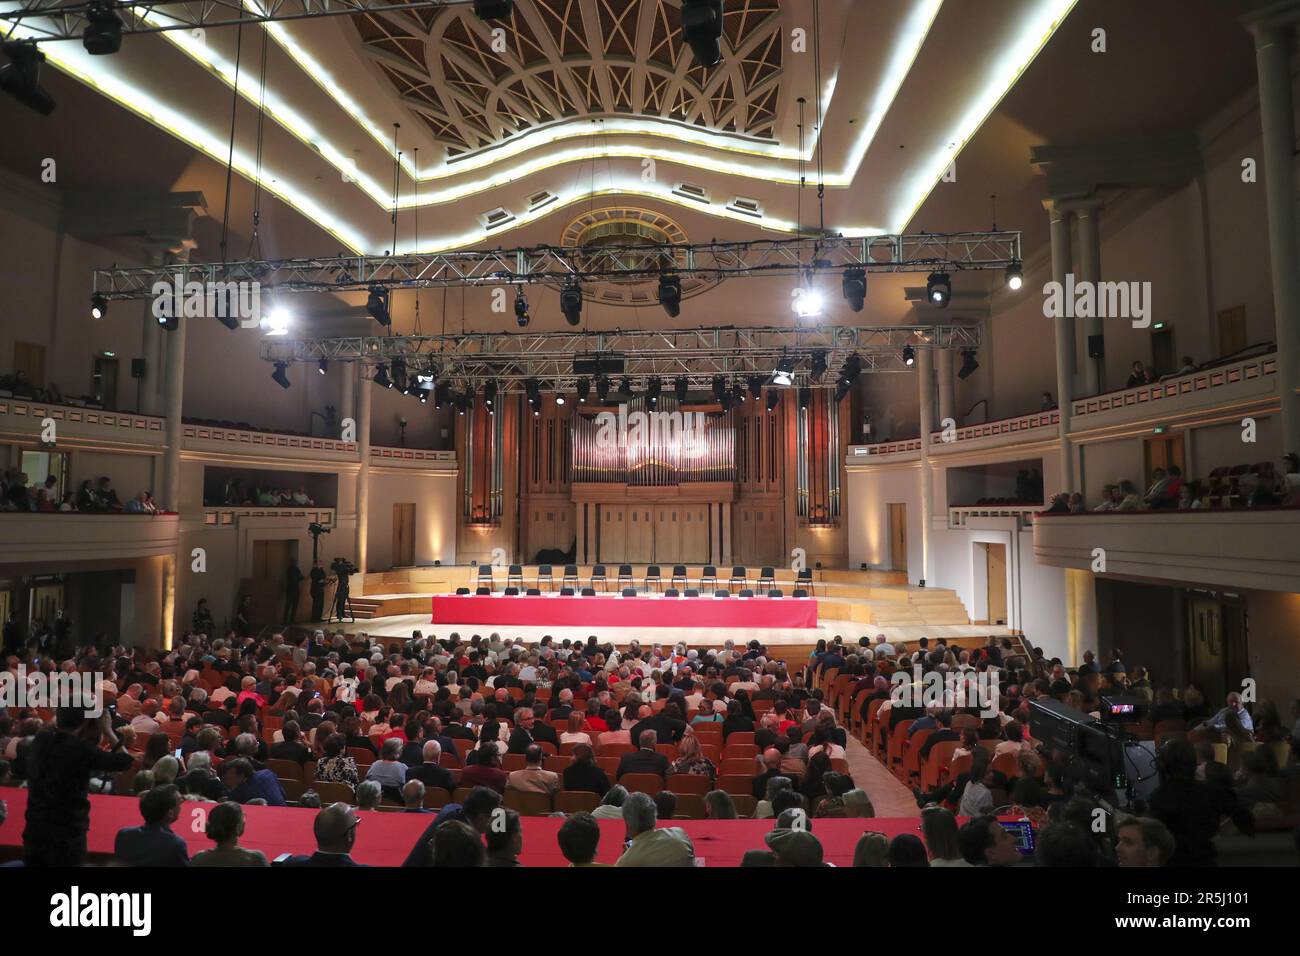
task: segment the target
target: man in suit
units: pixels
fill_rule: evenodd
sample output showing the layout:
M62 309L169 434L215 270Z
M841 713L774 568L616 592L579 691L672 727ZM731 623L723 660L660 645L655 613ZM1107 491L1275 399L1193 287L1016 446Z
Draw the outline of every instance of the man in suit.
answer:
M356 829L361 820L347 803L338 802L322 809L316 815L313 826L318 849L311 855L295 855L280 865L300 867L341 867L364 866L355 862L350 855L356 839Z
M514 710L515 727L510 736L507 748L507 752L511 754L524 754L530 746L534 745L536 741L534 730L536 723L536 718L531 708L521 707Z
M936 715L938 729L933 730L926 738L920 749L920 758L923 763L928 758L930 753L938 743L950 741L960 741L961 735L951 728L953 713L945 708Z
M640 749L630 753L625 753L620 759L616 779L621 779L627 773L654 773L665 779L669 766L668 758L656 750L657 736L655 730L642 730L637 738Z
M143 825L121 829L116 836L114 853L118 862L127 866L186 866L189 861L187 845L183 839L172 831L171 826L179 817L182 804L180 791L174 784L153 787L142 795L139 802Z
M449 770L441 766L440 760L442 751L441 746L437 740L428 740L423 743L422 762L413 766L407 766L406 781L419 780L426 788L435 787L445 788L449 793L456 789L454 780Z
M782 758L780 750L775 747L768 747L763 753L764 771L753 778L752 792L755 799L763 799L767 792L768 782L775 777L786 776L780 769Z
M623 812L627 845L623 854L614 865L618 867L688 867L694 865L694 850L689 835L679 827L656 828L657 818L656 804L648 794L634 792L624 801Z
M546 708L545 702L538 701L533 704L533 711L535 719L532 727L532 731L535 741L550 743L558 749L560 744L556 730L549 724L545 722Z
M506 787L507 791L512 790L523 792L548 794L552 796L561 789L558 773L542 769L543 752L539 745L533 744L525 750L526 764L524 769L511 772L508 776Z
M230 792L228 799L241 804L256 798L263 798L269 806L286 806L287 802L282 787L273 771L266 769L255 769L253 763L246 757L241 756L222 765L221 770L222 781Z

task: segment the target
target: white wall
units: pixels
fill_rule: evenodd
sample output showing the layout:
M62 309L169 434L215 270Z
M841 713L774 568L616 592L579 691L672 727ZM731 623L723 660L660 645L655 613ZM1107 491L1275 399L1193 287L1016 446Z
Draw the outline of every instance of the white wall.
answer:
M377 474L372 470L370 482L368 541L368 564L375 569L389 568L393 563L393 504L415 503L415 555L415 565L432 565L435 559L449 565L456 562L456 475L454 471L441 475L413 475Z
M872 569L890 569L891 561L889 503L905 503L907 511L908 578L914 583L923 574L921 526L920 469L918 464L879 468L869 472L849 471L847 476L845 518L847 527L849 566L855 568L864 562Z

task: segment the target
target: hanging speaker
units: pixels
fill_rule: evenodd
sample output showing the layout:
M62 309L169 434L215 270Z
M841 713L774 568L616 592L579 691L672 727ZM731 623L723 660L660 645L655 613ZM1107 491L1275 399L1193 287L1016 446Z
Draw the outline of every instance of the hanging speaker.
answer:
M130 371L131 377L139 379L145 377L146 371L146 363L144 358L133 358L131 361Z
M1088 335L1088 354L1090 358L1099 359L1105 357L1104 348L1104 334Z

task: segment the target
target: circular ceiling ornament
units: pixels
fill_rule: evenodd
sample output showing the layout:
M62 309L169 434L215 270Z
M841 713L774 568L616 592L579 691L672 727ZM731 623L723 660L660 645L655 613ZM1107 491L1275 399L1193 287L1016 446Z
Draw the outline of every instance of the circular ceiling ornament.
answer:
M680 246L688 242L687 235L679 224L664 214L643 208L627 206L612 206L588 211L572 220L561 233L560 246L584 249L581 267L586 272L639 269L655 274L644 277L605 281L584 285L584 294L590 301L617 306L658 307L658 272L670 273L685 266L684 252L667 247ZM681 279L682 299L707 291L720 283L721 278L685 274Z

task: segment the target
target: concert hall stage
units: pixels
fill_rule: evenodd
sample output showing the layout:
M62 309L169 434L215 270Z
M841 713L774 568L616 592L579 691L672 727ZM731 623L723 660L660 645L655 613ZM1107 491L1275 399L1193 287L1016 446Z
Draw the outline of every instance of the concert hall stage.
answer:
M659 595L617 596L569 596L547 595L526 596L484 595L433 595L431 624L445 625L513 626L517 625L648 628L743 628L815 629L818 625L817 601L813 598L767 598L664 597Z

